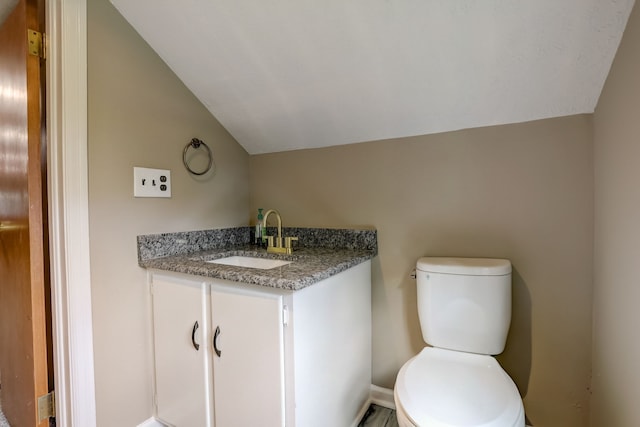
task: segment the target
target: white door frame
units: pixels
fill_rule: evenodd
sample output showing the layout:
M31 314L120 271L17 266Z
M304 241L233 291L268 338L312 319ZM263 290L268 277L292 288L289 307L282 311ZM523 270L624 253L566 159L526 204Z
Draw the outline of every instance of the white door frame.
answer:
M49 210L54 368L56 395L56 424L65 427L96 427L96 419L89 246L87 144L87 31L86 0L48 0L46 8L47 60L47 118Z

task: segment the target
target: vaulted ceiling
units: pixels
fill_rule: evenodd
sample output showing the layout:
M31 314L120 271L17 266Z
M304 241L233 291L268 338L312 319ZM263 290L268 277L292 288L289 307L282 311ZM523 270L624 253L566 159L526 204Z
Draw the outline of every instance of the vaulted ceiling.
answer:
M252 154L359 142L593 112L629 16L634 0L208 0L112 0L113 4L245 149Z
M620 41L634 0L187 0L111 0L114 5L187 86L250 154L254 154L352 143L593 112Z

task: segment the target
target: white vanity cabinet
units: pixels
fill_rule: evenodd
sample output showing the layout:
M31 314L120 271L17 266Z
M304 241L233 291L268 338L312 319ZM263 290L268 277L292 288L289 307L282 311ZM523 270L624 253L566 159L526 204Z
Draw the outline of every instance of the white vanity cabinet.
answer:
M368 398L371 381L371 293L370 260L298 291L291 291L154 270L149 274L153 298L154 354L155 364L156 418L175 427L327 427L355 427Z
M211 372L211 362L206 342L210 325L210 311L208 305L209 287L204 282L154 275L152 281L154 349L155 373L155 390L156 416L164 422L174 426L210 426L212 417L211 410L212 386L209 380Z
M157 419L176 427L284 425L284 381L283 296L272 292L259 292L254 289L223 283L211 283L172 275L154 274L151 281L153 304L155 379Z
M211 286L212 326L216 344L213 353L214 425L218 427L229 426L285 426L284 334L283 295L241 287L235 284L213 282Z

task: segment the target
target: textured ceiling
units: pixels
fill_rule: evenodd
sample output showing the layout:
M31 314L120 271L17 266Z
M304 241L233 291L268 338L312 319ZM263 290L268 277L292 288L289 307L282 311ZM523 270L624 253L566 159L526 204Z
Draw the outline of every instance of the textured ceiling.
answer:
M629 16L634 0L200 0L111 0L116 7L191 90L250 154L344 144L593 112Z

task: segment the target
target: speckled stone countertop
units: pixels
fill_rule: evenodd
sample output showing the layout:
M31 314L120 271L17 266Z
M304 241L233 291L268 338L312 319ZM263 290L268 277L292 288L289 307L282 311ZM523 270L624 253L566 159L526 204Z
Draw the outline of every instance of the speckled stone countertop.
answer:
M298 246L291 255L267 254L266 250L249 244L250 236L250 227L239 228L138 236L138 262L141 267L221 279L293 291L299 290L368 260L377 255L377 234L375 230L283 228L283 236L299 236ZM223 265L206 262L211 260L231 256L243 256L287 260L293 263L267 270Z

